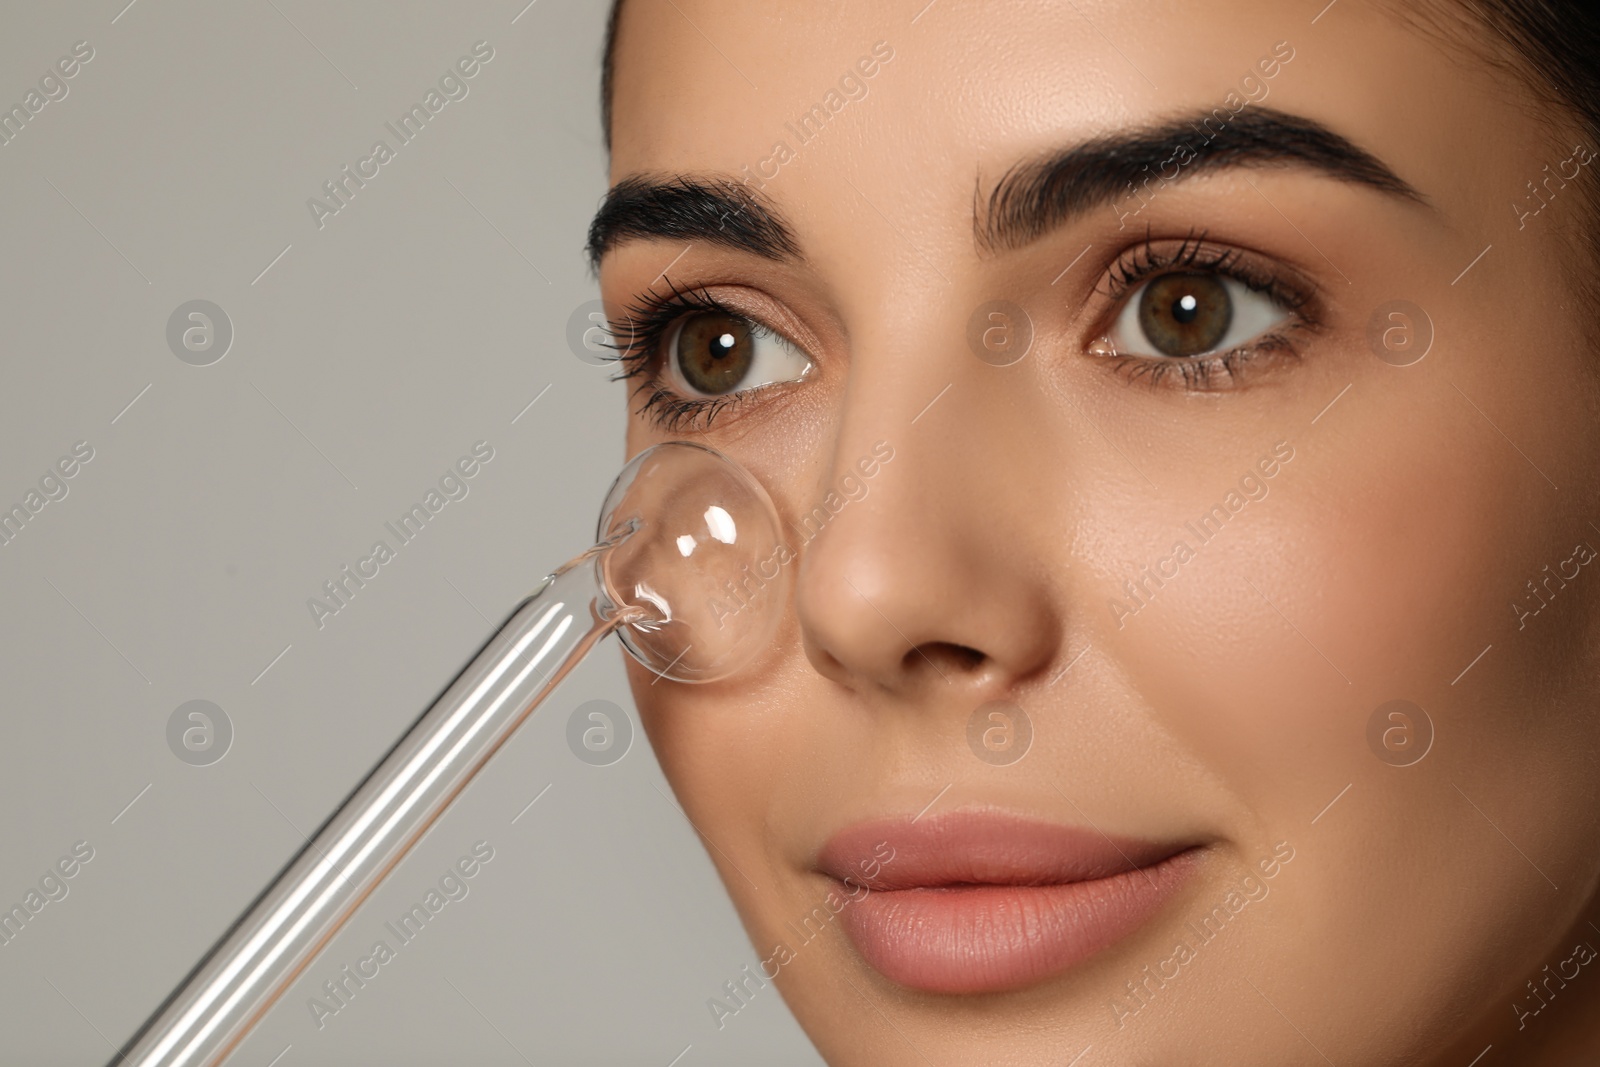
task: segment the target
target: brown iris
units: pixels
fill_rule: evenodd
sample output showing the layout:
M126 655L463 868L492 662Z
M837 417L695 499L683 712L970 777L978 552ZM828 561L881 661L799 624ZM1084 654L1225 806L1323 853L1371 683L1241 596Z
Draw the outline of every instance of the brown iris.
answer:
M732 391L744 380L752 365L754 340L748 324L735 317L715 312L700 312L687 317L684 321L676 342L675 358L687 384L700 393L717 396Z
M1225 283L1216 274L1196 273L1174 273L1159 277L1147 285L1140 299L1139 324L1148 340L1164 355L1175 357L1192 356L1212 351L1227 334L1234 310Z

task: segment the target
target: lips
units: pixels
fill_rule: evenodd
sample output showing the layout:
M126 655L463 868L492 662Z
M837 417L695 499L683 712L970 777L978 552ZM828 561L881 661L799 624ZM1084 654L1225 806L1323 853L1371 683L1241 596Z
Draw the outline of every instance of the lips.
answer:
M969 994L1022 988L1063 972L1134 932L1155 916L1192 874L1199 851L1194 845L1108 837L1095 831L992 812L952 812L913 821L906 818L861 823L834 836L819 853L816 869L852 888L855 901L838 915L840 925L867 963L894 982L928 992Z

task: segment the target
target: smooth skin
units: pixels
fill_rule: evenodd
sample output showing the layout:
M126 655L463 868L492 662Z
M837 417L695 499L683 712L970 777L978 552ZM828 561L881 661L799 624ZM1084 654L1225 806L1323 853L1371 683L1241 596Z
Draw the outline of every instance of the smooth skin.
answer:
M792 604L772 649L748 674L702 687L662 682L630 663L634 693L657 758L725 882L760 959L832 888L813 864L830 835L865 819L989 808L1128 837L1202 843L1200 873L1148 925L1077 966L1015 991L971 996L923 993L883 978L837 929L797 950L775 984L830 1064L1066 1064L1217 1064L1462 1064L1570 1064L1600 1050L1600 959L1536 1002L1526 984L1558 970L1580 941L1600 947L1600 731L1594 682L1600 567L1569 563L1580 543L1600 548L1600 397L1572 239L1592 165L1520 227L1515 204L1582 139L1503 72L1369 0L1321 3L891 2L628 0L617 46L611 177L684 174L742 180L785 142L794 152L761 192L791 228L804 260L784 264L705 240L630 238L604 255L600 283L614 323L649 290L701 288L791 341L812 366L802 379L750 389L703 426L661 427L633 403L628 454L668 438L704 441L748 466L795 524L883 441L894 456L799 554ZM1184 176L1152 197L1133 222L1104 206L1012 250L984 250L974 238L974 206L1018 160L1182 112L1215 108L1281 40L1293 49L1262 104L1320 123L1376 157L1426 199L1413 201L1303 167L1262 165ZM1223 388L1189 392L1175 373L1154 382L1091 350L1127 301L1106 298L1113 264L1137 245L1169 248L1196 234L1310 285L1320 326L1295 334L1295 355L1247 364ZM1131 1016L1112 1005L1281 841L1295 850L1270 889ZM1368 719L1394 698L1418 703L1434 724L1432 749L1414 766L1390 766L1368 746ZM1436 334L1426 358L1403 368L1376 358L1367 336L1373 310L1399 298L1424 308ZM970 715L990 700L1014 701L1033 723L1032 750L1010 766L978 760L966 739ZM972 315L993 299L1022 306L1035 331L1031 350L1009 367L977 359L967 340ZM803 146L787 128L882 40L894 56ZM1186 532L1282 442L1294 454L1204 546ZM1195 553L1136 613L1123 587L1184 539ZM1579 573L1523 615L1546 568Z

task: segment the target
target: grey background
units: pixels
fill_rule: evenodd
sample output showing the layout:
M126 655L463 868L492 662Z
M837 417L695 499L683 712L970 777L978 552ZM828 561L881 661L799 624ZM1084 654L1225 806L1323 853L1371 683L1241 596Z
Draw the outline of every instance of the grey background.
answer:
M88 840L96 855L0 954L0 1062L102 1064L426 704L537 577L587 544L602 496L622 456L623 389L567 349L567 317L598 294L580 255L586 223L606 185L597 106L601 0L325 4L302 0L107 0L71 5L5 1L0 14L0 104L9 109L80 39L96 54L0 153L0 507L10 508L80 439L95 455L1 552L0 907L16 905L73 842ZM644 737L614 766L586 766L566 747L566 716L583 701L609 698L633 712L616 649L610 646L579 671L461 798L234 1057L236 1064L482 1063L691 1065L820 1062L771 989L718 1032L705 1002L753 956L696 837L672 804ZM306 1001L481 839L496 850L469 887L319 1031ZM373 544L478 439L494 447L494 461L320 631L305 601ZM495 58L321 230L305 202L359 157L479 39ZM189 766L167 748L167 721L179 704L203 698L221 706L233 724L232 750L212 766ZM213 300L234 324L231 351L210 367L181 362L166 345L166 321L180 303Z

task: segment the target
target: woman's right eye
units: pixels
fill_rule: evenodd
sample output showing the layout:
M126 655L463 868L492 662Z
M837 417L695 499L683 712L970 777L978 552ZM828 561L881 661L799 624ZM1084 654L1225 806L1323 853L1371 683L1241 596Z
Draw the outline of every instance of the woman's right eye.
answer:
M668 385L685 397L711 397L749 391L774 383L800 381L813 367L811 360L786 339L743 316L717 311L694 311L683 316L667 333L662 351Z

